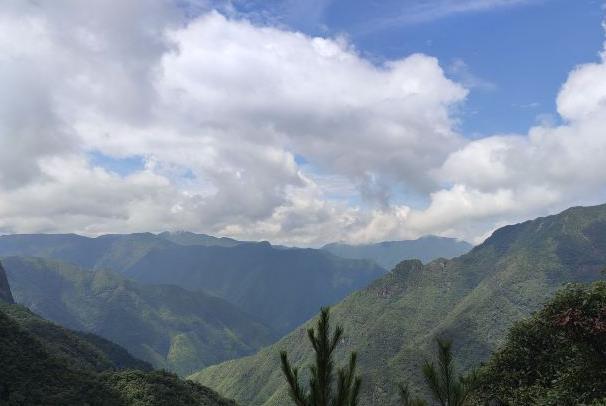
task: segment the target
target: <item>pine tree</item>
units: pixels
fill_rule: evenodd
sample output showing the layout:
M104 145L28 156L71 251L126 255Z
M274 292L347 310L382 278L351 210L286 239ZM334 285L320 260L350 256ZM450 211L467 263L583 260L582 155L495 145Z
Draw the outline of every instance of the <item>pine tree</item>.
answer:
M468 399L474 386L475 378L475 372L473 372L466 378L456 376L451 349L452 345L451 341L437 339L438 349L438 361L437 366L430 362L426 361L422 369L425 380L431 391L435 399L443 406L463 406L468 404Z
M466 377L457 376L455 371L451 348L453 343L448 340L437 339L438 351L437 366L432 362L426 361L422 369L425 380L435 399L442 406L464 406L469 404L469 398L474 388L477 381L477 374L474 370ZM400 386L400 397L402 406L424 406L428 404L426 401L416 398L412 399L407 386Z
M402 385L400 385L400 395L401 405L404 406L428 406L428 403L426 401L416 398L412 398L407 384L406 386Z
M309 390L305 391L299 382L298 369L291 366L286 351L281 352L282 370L289 386L289 395L297 406L357 406L359 392L361 384L361 378L355 375L357 357L355 352L351 353L348 368L339 368L336 375L336 391L332 391L335 383L334 364L334 352L343 334L342 326L336 326L334 333L330 336L329 308L322 308L317 324L316 329L312 328L308 329L308 336L315 353L315 364L309 367L310 371Z

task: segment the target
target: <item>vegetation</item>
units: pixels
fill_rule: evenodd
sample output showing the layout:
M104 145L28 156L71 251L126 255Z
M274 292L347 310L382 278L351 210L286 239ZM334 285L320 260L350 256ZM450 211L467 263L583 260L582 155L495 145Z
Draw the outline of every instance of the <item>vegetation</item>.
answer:
M469 399L477 384L477 377L474 370L468 377L458 376L456 374L452 352L452 342L448 340L437 339L438 354L437 359L437 367L433 362L425 361L422 371L426 384L435 401L442 406L465 406L470 404ZM400 386L400 397L402 406L420 406L429 405L426 401L416 398L413 399L407 386Z
M406 261L365 289L354 293L331 308L331 319L346 329L341 344L335 353L335 362L346 362L351 351L358 350L358 369L363 372L364 385L360 393L360 404L396 405L400 402L399 382L408 382L415 396L430 397L423 378L418 372L426 354L432 353L433 337L450 337L453 341L453 351L463 374L487 359L504 341L512 324L539 309L566 282L590 282L605 278L601 271L606 263L606 206L570 209L560 214L499 229L484 243L463 256L450 260L438 260L425 265L418 261ZM289 358L298 364L310 363L312 359L306 350L305 333L311 324L307 323L270 347L262 349L255 355L209 367L191 376L197 381L243 404L283 405L289 397L280 369L279 360L271 355L281 351L288 351Z
M297 406L356 406L358 401L361 379L355 375L356 363L357 356L355 352L351 353L348 368L339 368L335 380L334 370L334 352L343 334L343 329L338 325L331 337L330 333L329 308L323 308L318 319L316 329L310 328L307 334L315 353L315 364L310 367L309 391L306 393L299 381L298 369L290 365L286 351L281 351L281 366L289 387L289 395ZM337 385L336 391L332 391L336 380Z
M590 285L571 285L556 294L554 299L529 319L517 322L509 333L506 342L481 370L479 377L480 386L475 395L478 405L488 401L513 405L606 404L606 282L597 282Z
M0 310L0 359L2 363L0 370L0 405L96 405L119 406L160 405L235 405L208 389L196 384L179 380L176 376L162 372L118 371L119 365L126 367L147 366L131 357L123 349L99 339L104 344L100 347L96 346L97 340L86 339L75 333L49 323L26 311L21 306L4 304ZM104 350L108 345L112 345L112 353L105 353ZM19 316L18 320L9 317L5 311ZM116 353L123 354L119 359L114 358Z
M0 302L10 303L14 303L14 302L10 288L8 282L4 269L3 269L1 263L0 265Z
M3 260L16 299L44 317L63 326L100 335L124 347L137 357L149 362L158 368L165 368L184 375L206 366L250 353L262 346L271 343L275 336L268 327L224 300L199 292L192 292L173 286L147 286L134 283L115 273L108 271L91 272L70 264L37 258L10 257Z
M472 247L469 243L451 238L432 236L427 236L415 240L397 241L388 241L372 244L367 244L353 245L338 243L333 243L325 245L322 249L344 258L359 259L371 259L381 266L386 269L392 269L403 260L410 259L418 259L425 263L440 258L452 258L467 253Z
M143 284L168 284L180 286L185 289L203 291L222 298L245 310L282 336L314 315L321 306L335 303L354 291L363 287L385 273L384 269L368 260L355 260L340 258L322 250L275 247L267 243L251 243L190 233L164 233L157 235L149 233L123 235L106 235L95 238L89 238L72 234L58 235L41 234L0 236L0 256L31 256L71 263L90 270L112 270Z

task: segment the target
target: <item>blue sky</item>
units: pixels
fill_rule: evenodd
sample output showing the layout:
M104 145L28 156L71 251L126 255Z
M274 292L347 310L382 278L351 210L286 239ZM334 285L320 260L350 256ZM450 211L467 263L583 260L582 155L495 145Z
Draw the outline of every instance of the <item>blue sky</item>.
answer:
M579 64L597 61L604 37L601 25L604 13L603 3L596 0L535 0L506 2L514 5L498 5L458 12L453 10L456 6L475 2L465 0L445 1L399 0L325 0L287 1L243 1L234 3L238 10L253 16L260 14L268 21L281 23L310 35L329 36L345 35L363 55L378 63L385 60L396 59L418 52L437 57L449 77L470 85L471 91L462 114L461 131L468 137L514 132L524 133L539 120L558 120L555 100L561 86L572 69ZM425 15L419 15L419 8L427 4ZM488 4L501 2L488 0L482 2Z

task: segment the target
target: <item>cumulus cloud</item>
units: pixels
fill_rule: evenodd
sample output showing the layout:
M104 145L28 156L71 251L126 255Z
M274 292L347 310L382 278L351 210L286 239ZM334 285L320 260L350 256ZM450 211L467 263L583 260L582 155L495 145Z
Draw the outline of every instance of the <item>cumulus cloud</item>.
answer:
M606 71L604 62L580 66L571 73L558 98L558 110L566 124L559 126L539 125L523 135L497 135L471 142L457 132L457 106L464 102L470 86L447 79L436 59L419 53L377 65L365 59L344 38L320 38L197 9L195 18L184 2L135 0L113 4L98 0L83 3L67 0L27 2L9 0L0 4L0 192L0 232L79 232L88 234L185 229L251 239L268 239L279 243L313 245L335 240L362 242L435 233L479 241L498 224L602 198L605 138L600 132L605 123ZM109 157L108 161L141 157L144 165L121 174L110 165L90 159L91 154ZM409 197L428 202L426 208L407 203Z

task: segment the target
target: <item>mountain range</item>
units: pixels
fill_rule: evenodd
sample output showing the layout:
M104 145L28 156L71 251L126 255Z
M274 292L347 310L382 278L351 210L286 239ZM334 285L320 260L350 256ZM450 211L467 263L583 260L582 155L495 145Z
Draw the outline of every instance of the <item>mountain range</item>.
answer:
M569 282L588 282L604 278L602 271L606 266L606 205L592 207L576 207L555 215L501 228L483 243L464 255L450 260L439 259L424 265L420 260L410 260L400 263L390 272L360 291L355 291L331 309L333 323L342 325L345 333L337 354L338 365L346 362L346 355L352 351L358 351L358 367L363 379L361 405L398 405L398 384L411 381L413 392L422 392L419 372L424 360L433 354L434 336L454 339L454 352L459 367L465 371L485 360L502 343L510 326L539 308L562 285ZM257 354L206 368L190 378L212 388L244 405L282 405L287 403L285 382L280 369L279 352L285 349L294 364L302 366L310 364L313 352L306 338L306 329L312 325L310 320L276 343L261 350Z
M322 249L344 258L359 259L371 259L381 266L386 269L392 269L401 261L407 259L418 259L425 263L440 258L452 258L463 254L469 251L473 246L469 243L451 238L433 236L429 235L414 240L392 241L387 241L371 244L363 244L355 245L340 243L333 243L323 246Z
M90 271L68 263L40 258L18 257L7 257L2 259L16 300L47 319L71 329L93 333L104 337L123 346L136 356L151 363L157 368L163 368L185 375L208 365L249 354L263 346L271 343L278 337L271 329L250 315L224 300L199 291L190 291L171 285L143 285L126 279L121 275L109 270Z
M159 371L152 371L150 365L133 357L123 348L98 336L69 330L44 320L23 306L9 303L0 298L0 357L2 364L0 371L0 405L47 405L52 406L71 405L128 406L159 406L169 404L177 406L235 406L234 402L223 398L208 388L182 380L171 374ZM4 270L0 265L0 279L6 281Z
M122 235L112 234L91 238L73 234L33 234L0 236L0 256L26 256L46 258L74 264L86 270L112 270L143 284L173 284L189 290L203 291L222 298L252 314L279 334L285 334L315 314L319 307L336 303L350 293L367 285L387 271L373 261L384 262L382 253L390 252L384 256L390 262L412 257L433 258L451 256L455 250L467 250L469 245L454 240L431 237L415 241L381 243L374 246L349 247L341 245L328 246L323 249L305 249L274 246L266 242L248 242L187 232L164 232L159 234L139 233Z

